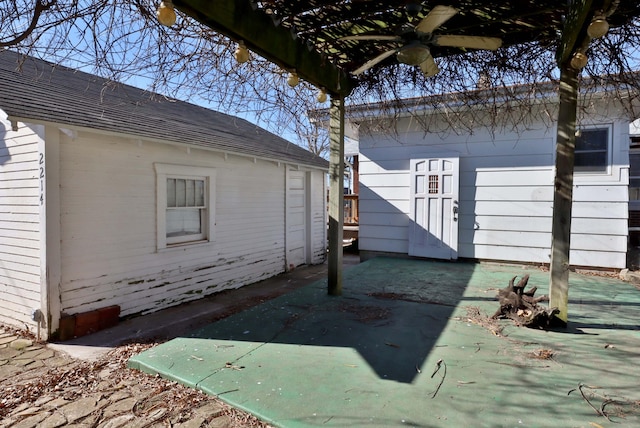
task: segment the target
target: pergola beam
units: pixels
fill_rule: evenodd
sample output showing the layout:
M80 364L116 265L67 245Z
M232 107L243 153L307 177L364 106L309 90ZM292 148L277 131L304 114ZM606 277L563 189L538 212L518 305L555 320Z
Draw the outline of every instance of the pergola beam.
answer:
M272 18L260 10L253 8L249 0L174 0L175 7L203 24L235 41L243 41L248 49L256 53L286 70L295 71L299 77L331 94L345 96L349 94L354 86L354 82L345 72L328 61L326 57L309 47L293 33L284 27L277 25Z
M329 259L329 294L340 294L342 287L342 255L344 144L344 100L351 92L357 82L344 70L328 60L329 50L322 54L322 47L309 45L303 36L296 34L295 26L287 28L265 10L260 8L251 0L173 0L176 7L205 25L235 41L243 41L250 50L286 70L295 71L301 78L331 94L330 144ZM560 308L560 320L567 321L568 283L575 134L579 71L571 67L571 60L576 52L584 52L591 41L586 30L597 9L607 11L615 1L611 0L569 0L560 42L556 55L556 60L561 71L561 83L556 150L556 175L553 212L551 274L550 285L551 305ZM494 4L489 2L476 2L480 6ZM565 10L563 4L556 12ZM508 18L498 22L512 22ZM357 7L349 3L348 9ZM277 3L273 8L277 13ZM296 16L302 20L306 17Z

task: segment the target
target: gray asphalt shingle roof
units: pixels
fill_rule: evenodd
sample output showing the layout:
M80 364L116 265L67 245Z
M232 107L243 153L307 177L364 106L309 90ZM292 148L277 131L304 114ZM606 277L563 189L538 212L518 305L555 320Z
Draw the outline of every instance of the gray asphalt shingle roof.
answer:
M93 129L106 132L113 132L143 138L200 146L222 151L323 168L328 168L328 161L246 120L126 85L107 80L100 77L5 50L0 52L0 106L9 116L38 123L42 122Z

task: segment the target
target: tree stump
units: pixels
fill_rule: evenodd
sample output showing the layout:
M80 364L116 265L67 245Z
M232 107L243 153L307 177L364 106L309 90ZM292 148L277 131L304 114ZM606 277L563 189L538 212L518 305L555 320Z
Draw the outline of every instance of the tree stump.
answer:
M556 308L548 308L537 303L542 302L548 302L549 298L545 295L538 297L534 297L537 287L533 287L525 291L530 275L526 275L515 285L516 276L511 279L508 286L498 292L498 298L500 306L492 318L497 319L511 319L518 325L533 328L540 328L545 329L549 327L552 322L554 317L560 311Z

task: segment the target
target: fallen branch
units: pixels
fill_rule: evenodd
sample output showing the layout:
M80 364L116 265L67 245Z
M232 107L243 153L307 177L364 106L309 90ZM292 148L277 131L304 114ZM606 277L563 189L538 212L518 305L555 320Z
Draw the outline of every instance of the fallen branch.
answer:
M567 395L569 395L576 390L579 391L582 398L598 415L604 417L610 422L617 423L617 421L611 419L611 413L606 411L606 407L611 404L614 404L620 406L633 406L633 411L637 412L640 407L640 401L629 400L625 399L614 399L610 398L605 395L595 392L599 387L590 386L580 383L577 387L568 391ZM585 388L594 391L590 394L604 399L598 409L587 396L584 390ZM620 408L618 408L619 414L615 415L623 418L625 412Z
M435 391L432 393L431 398L433 399L437 394L439 390L443 383L446 376L446 363L441 359L439 359L436 364L436 367L434 371L431 376L432 379L440 369L442 365L443 366L444 366L443 374L441 379Z
M577 390L579 391L582 397L593 410L599 415L605 417L608 421L613 422L606 413L602 409L605 406L601 406L601 409L598 409L594 406L586 396L581 388L586 387L590 389L595 389L580 383L577 388L571 390L566 394L568 395Z

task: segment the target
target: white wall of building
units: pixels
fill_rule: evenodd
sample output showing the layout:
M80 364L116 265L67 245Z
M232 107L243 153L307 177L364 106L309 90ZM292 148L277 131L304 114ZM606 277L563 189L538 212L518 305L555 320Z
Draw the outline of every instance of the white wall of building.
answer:
M460 160L460 199L458 256L465 258L503 260L526 262L549 263L550 257L556 127L540 120L519 129L517 125L495 130L484 127L476 127L473 133L452 130L426 134L409 119L402 119L397 123L398 135L370 134L360 131L360 216L359 247L362 252L386 252L407 254L409 245L410 205L410 180L409 163L411 158L425 158L442 152L457 154ZM628 157L629 121L613 106L597 106L582 118L580 126L607 126L611 128L610 166L606 173L592 174L576 173L574 181L574 197L570 260L573 265L623 268L626 264L628 200Z
M0 109L0 322L21 326L35 326L30 315L32 310L41 308L42 266L40 259L42 242L40 220L41 174L40 167L41 154L39 150L45 128L39 126L27 126L21 123L14 123L18 129L14 131L4 112Z
M285 176L288 166L283 163L237 156L181 146L138 141L116 136L110 137L84 132L71 135L62 134L60 141L61 271L60 292L62 313L73 314L111 305L119 305L123 316L151 312L227 289L236 288L271 277L285 271ZM215 169L215 222L212 242L163 248L157 247L156 180L154 163ZM324 171L310 171L308 175L321 184ZM324 209L316 203L313 207L313 218L324 213ZM309 261L318 263L324 260L315 255Z

